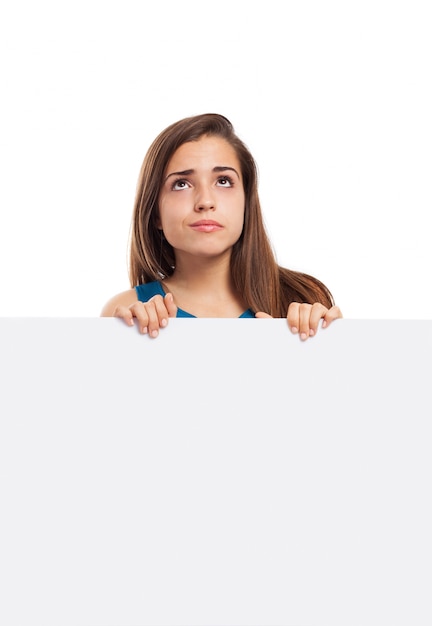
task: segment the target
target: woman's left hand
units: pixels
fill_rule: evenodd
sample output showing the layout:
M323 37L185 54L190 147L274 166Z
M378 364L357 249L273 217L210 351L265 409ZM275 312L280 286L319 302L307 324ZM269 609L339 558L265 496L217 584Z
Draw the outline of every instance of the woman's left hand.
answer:
M292 302L289 306L287 314L287 319L290 330L295 334L299 333L302 340L306 340L316 334L320 320L323 319L322 328L328 327L333 320L343 317L341 312L338 306L334 306L329 309L320 303L309 304L305 303ZM270 318L271 316L263 312L259 312L255 314L257 318Z

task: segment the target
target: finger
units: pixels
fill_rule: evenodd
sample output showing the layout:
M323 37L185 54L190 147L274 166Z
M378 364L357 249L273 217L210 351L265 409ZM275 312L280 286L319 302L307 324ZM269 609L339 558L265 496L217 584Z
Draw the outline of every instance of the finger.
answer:
M160 325L160 321L157 310L156 306L156 302L153 300L149 300L145 305L146 312L148 316L148 332L150 337L154 338L158 336L159 332Z
M328 310L323 319L322 328L326 328L330 323L336 319L344 318L343 317L342 312L338 306L333 306Z
M169 317L176 317L177 313L178 307L175 305L173 296L171 293L167 293L164 299L165 304L168 314Z
M257 312L255 315L256 318L272 318L272 316L264 312Z
M114 311L113 313L113 317L117 317L123 319L129 326L133 326L134 324L133 318L133 314L129 307L121 306L117 306Z
M168 323L169 312L166 305L167 303L164 296L163 298L161 295L156 295L149 300L149 304L151 302L155 309L157 317L157 331L160 328L166 327Z
M328 311L326 307L320 303L314 303L311 308L310 312L309 321L309 336L313 336L317 333L319 325L320 320L324 318Z
M287 318L288 324L291 331L295 334L299 332L299 319L300 303L296 302L292 302L288 307Z
M301 340L305 341L310 335L310 317L312 309L312 305L305 303L301 303L299 309L299 331Z
M136 318L139 328L141 334L146 334L148 331L148 323L149 319L145 305L146 304L139 301L130 306L129 309L134 317Z

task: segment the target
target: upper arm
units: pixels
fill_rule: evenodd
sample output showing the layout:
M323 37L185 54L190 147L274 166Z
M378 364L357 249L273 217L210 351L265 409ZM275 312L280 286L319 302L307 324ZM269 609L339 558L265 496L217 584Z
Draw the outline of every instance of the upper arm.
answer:
M137 295L135 289L131 289L118 294L113 297L106 303L102 309L100 316L103 317L113 317L114 313L118 306L123 306L128 307L138 301Z

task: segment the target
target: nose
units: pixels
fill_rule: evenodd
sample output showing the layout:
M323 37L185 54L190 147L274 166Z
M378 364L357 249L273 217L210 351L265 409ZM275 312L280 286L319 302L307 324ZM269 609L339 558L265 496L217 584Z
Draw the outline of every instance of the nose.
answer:
M206 210L215 210L216 206L215 201L210 189L207 187L202 187L197 190L195 204L195 208L194 206L195 211L200 212Z

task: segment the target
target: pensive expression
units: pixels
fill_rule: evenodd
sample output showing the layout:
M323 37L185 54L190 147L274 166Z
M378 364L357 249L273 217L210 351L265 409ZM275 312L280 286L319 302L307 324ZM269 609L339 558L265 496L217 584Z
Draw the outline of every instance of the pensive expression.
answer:
M159 212L157 226L163 230L164 235L173 248L177 259L182 255L189 255L209 257L231 254L231 249L241 235L244 221L245 197L240 163L235 151L229 143L221 137L205 135L198 140L182 144L173 154L166 167L158 204Z

